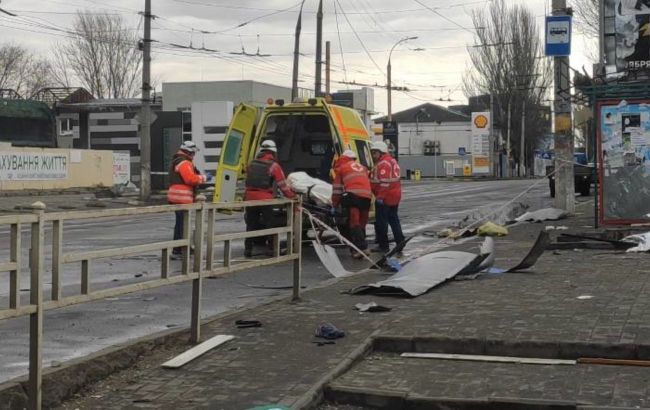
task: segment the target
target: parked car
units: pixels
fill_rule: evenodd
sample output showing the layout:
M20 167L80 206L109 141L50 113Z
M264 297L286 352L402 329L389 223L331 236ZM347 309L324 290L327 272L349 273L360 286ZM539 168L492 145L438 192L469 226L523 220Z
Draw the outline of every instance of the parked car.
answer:
M593 164L589 164L586 155L583 153L576 153L574 156L574 178L575 192L579 193L583 196L589 196L591 192L591 185L594 181L594 177L595 169ZM550 197L555 198L555 181L554 166L547 166L546 171L549 181Z

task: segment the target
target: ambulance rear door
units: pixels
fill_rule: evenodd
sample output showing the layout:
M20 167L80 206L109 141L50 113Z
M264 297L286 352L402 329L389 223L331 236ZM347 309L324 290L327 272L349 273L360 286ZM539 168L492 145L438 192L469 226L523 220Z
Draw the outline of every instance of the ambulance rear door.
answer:
M218 166L216 172L215 185L214 202L232 202L236 200L237 188L238 180L246 166L255 132L255 128L259 111L256 107L242 103L237 108L226 135L220 157Z

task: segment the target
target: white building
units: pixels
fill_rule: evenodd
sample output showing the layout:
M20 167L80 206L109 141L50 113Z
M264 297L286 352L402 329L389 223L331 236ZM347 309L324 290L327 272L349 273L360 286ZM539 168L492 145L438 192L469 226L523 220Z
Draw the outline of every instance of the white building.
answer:
M420 170L423 176L462 176L464 165L471 165L471 117L435 104L427 103L393 114L392 119L398 123L398 159L404 177L410 171ZM386 120L386 116L374 120L377 125Z

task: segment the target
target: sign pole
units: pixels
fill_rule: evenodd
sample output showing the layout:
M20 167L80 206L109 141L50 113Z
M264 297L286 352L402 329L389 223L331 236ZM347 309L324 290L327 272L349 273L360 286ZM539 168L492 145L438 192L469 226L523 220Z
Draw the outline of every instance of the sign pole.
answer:
M570 17L567 13L566 0L553 0L552 6L554 18L547 19L547 54L555 55L554 62L555 115L555 184L556 188L555 207L573 213L575 212L575 189L573 160L574 148L574 140L572 130L571 105L571 91L569 67L570 41L571 28ZM569 39L567 52L560 51L553 53L552 46L561 46L565 43L555 43L552 39L554 35L562 38L564 27L561 22L568 20L568 33ZM556 22L553 26L550 22Z

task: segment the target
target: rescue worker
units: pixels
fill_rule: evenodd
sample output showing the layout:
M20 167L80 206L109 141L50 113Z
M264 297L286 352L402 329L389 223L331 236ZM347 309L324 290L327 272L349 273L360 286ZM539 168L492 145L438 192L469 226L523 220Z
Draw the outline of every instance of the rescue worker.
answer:
M357 157L355 152L348 149L342 155L336 162L334 166L334 170L335 176L332 187L332 203L333 207L341 206L348 218L348 225L347 225L350 241L358 248L365 253L368 247L366 240L366 227L368 220L371 203L372 195L368 169L356 161ZM352 249L352 257L359 259L364 256Z
M277 146L273 140L264 140L256 157L248 166L245 185L246 185L244 199L248 201L255 200L266 200L273 199L276 195L276 186L285 197L290 199L295 197L295 194L287 184L284 173L277 160ZM273 208L268 206L255 206L245 208L245 219L247 231L253 231L281 226L287 222L280 221L274 213ZM245 257L251 257L254 243L259 242L259 238L246 238L245 243ZM268 251L272 251L272 244L267 237L262 240L268 247Z
M386 253L389 251L388 230L388 225L390 225L395 241L398 245L405 240L398 215L398 208L401 198L400 168L397 162L388 152L388 147L386 143L381 141L371 143L371 153L375 165L372 170L371 175L371 181L372 191L375 197L375 211L376 215L375 226L375 230L378 247L372 250L376 252Z
M167 192L168 204L190 204L194 202L197 187L201 184L206 182L207 178L199 172L193 163L194 156L199 150L195 143L191 141L186 141L181 144L179 149L173 157L170 167L169 172L170 185ZM176 211L174 234L174 240L182 239L183 231L183 211ZM174 248L172 252L172 257L180 257L182 250L181 248Z

